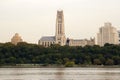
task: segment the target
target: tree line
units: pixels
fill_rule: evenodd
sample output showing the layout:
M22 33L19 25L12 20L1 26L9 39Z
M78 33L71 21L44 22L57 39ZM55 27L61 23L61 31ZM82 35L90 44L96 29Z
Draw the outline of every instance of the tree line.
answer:
M30 44L23 42L22 42L15 45L14 45L11 43L0 43L0 65L7 65L24 64L33 64L50 65L62 65L66 66L81 65L120 65L120 45L106 44L102 47L101 47L97 45L91 46L79 47L81 46L73 47L67 46L51 45L50 47L46 47L48 48L38 45L34 44Z

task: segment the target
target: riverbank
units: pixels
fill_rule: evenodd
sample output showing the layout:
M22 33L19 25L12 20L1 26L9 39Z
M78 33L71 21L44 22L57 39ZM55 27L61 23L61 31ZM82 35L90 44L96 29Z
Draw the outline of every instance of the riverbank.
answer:
M66 67L63 65L46 65L32 64L20 64L18 65L1 65L0 68L120 68L120 65L77 65L70 67Z

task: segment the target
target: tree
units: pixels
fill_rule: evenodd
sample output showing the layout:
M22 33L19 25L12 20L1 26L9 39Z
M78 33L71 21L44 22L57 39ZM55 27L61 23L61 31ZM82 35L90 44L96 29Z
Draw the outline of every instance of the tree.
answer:
M65 67L71 67L75 66L75 62L71 61L67 62L66 61Z
M113 65L114 63L115 62L111 59L107 59L106 63L104 64L109 65Z
M94 64L97 65L101 65L101 63L100 59L94 59Z
M41 65L47 64L56 65L54 64L69 66L74 66L75 64L94 65L102 65L100 64L107 65L120 65L120 45L106 44L102 47L96 45L94 46L77 47L65 46L56 45L52 45L49 47L45 47L34 44L24 43L26 42L21 42L16 45L14 45L10 43L0 43L0 63L1 65L8 64L43 64Z

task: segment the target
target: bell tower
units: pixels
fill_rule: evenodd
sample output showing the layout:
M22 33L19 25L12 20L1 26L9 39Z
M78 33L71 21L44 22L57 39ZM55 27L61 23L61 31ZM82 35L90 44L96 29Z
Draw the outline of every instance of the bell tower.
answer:
M64 18L63 11L61 10L59 11L57 11L56 24L56 31L55 36L56 44L58 44L62 46L64 46L66 43L65 31L64 26Z

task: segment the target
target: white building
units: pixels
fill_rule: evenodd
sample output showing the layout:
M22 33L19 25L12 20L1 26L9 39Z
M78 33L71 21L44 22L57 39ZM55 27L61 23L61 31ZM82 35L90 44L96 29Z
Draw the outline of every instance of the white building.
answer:
M105 43L115 44L119 44L118 33L115 27L113 27L111 23L107 22L109 23L105 23L104 26L103 26L99 29L99 33L97 35L97 41L98 45L103 46L104 46Z
M119 45L120 43L120 31L118 31L119 39Z
M88 45L92 46L95 45L95 39L93 39L91 38L90 40L86 39L67 39L67 45L72 46L80 46L84 47L84 46Z

